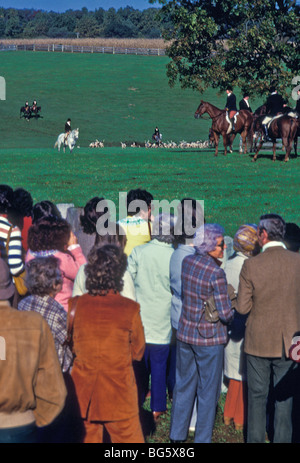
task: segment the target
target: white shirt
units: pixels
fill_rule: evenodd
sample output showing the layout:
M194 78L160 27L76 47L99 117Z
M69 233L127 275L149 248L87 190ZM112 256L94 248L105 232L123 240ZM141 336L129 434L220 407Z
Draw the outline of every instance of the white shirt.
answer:
M280 246L284 248L285 249L287 249L283 242L277 241L269 241L269 242L265 244L262 248L262 252L263 252L267 249L271 247Z

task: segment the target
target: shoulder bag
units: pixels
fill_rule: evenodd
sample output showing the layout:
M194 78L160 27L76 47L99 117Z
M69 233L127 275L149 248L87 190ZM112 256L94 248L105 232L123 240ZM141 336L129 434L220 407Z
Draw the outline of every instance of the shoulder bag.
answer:
M13 275L12 275L17 293L21 296L25 296L28 292L27 285L26 287L25 280L26 272L25 270L17 276ZM7 257L8 259L9 247L9 243L11 234L13 227L14 226L11 226L8 232L6 244L6 249Z

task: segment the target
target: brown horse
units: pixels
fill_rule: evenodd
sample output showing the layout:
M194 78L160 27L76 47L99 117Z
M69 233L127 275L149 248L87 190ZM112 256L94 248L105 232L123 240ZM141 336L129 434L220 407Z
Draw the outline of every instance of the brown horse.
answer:
M220 135L223 137L224 149L224 155L227 155L227 145L231 147L234 139L237 133L240 133L243 141L244 152L247 153L247 136L251 131L253 120L252 114L246 110L240 110L237 115L237 119L235 125L235 132L229 132L230 125L226 116L226 110L222 110L207 102L201 101L194 115L195 118L200 118L206 112L212 120L212 126L211 128L214 136L215 146L215 156L218 156L218 147Z
M297 135L298 126L298 122L297 118L290 116L286 114L282 114L273 119L270 124L268 130L268 134L273 144L273 163L276 159L276 139L282 139L282 144L286 154L285 155L284 161L288 163L294 140ZM265 117L266 116L259 116L254 122L254 132L261 134L260 141L255 154L252 160L252 163L256 161L260 150L265 140L265 133L264 128L262 123Z

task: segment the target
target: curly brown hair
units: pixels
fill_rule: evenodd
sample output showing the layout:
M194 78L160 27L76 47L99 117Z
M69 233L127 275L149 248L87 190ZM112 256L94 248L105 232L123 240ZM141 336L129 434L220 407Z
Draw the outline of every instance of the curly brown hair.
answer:
M42 219L30 227L28 233L28 246L31 251L35 252L47 250L56 250L60 251L65 252L67 248L70 236L71 230L71 226L65 219L53 217L47 217L49 218Z
M123 277L127 267L127 257L120 246L111 244L104 244L99 246L95 246L88 255L88 262L85 267L86 281L86 286L88 293L94 296L100 295L102 296L106 295L109 291L121 292L123 288Z

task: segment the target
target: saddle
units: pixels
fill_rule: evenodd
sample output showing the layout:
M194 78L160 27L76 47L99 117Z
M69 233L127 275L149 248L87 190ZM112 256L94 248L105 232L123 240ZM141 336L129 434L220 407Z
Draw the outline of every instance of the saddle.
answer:
M285 114L278 114L280 115L272 116L267 116L263 119L262 124L266 126L267 126L268 130L270 126L273 121L283 116Z
M228 135L232 130L232 123L230 118L229 117L228 111L226 111L226 121L228 122L229 126L227 132ZM238 111L234 114L233 119L234 119L234 123L235 125L237 121L237 117L239 113Z

